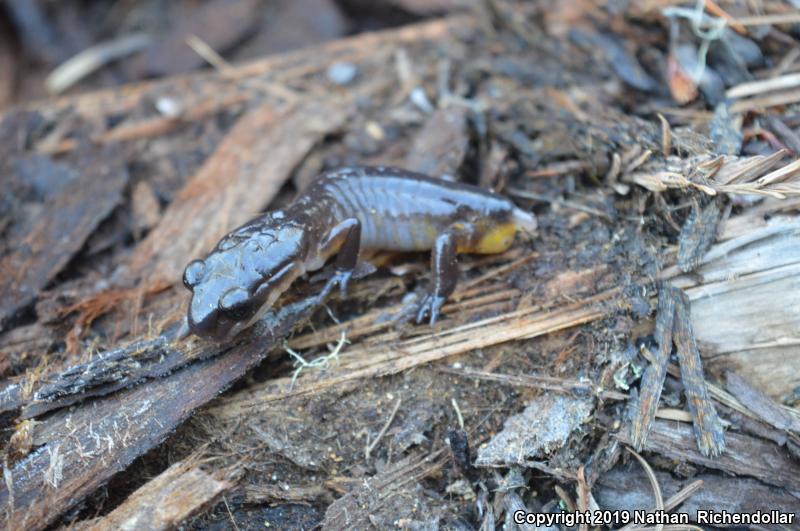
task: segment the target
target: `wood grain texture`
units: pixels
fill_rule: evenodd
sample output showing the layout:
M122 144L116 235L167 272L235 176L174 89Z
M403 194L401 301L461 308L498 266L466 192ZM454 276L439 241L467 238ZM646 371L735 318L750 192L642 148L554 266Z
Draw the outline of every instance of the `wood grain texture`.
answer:
M724 453L715 457L704 456L697 448L692 427L687 424L658 420L653 425L644 449L678 461L692 463L738 476L753 477L767 484L781 487L794 492L800 491L800 466L785 449L779 448L769 441L729 431L726 435L726 448ZM631 444L627 432L618 432L617 437L623 442Z
M98 531L114 529L145 529L156 531L173 529L186 519L212 504L222 493L234 486L230 482L216 479L208 474L186 462L178 462L137 490L112 512L90 524L84 531Z

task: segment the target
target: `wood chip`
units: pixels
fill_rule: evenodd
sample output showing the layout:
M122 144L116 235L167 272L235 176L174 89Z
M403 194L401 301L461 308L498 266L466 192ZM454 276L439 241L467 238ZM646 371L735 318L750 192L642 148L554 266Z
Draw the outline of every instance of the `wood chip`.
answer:
M648 434L657 412L669 361L673 346L673 337L676 297L673 288L667 285L662 285L659 290L656 317L655 339L658 346L658 350L655 357L655 362L648 365L643 375L635 411L635 415L632 420L630 436L634 446L639 452L643 449L647 440Z
M189 463L182 461L173 465L138 489L119 506L110 513L89 525L85 531L99 531L109 529L132 529L167 530L175 528L191 516L208 507L223 493L233 487L232 483L216 479Z
M678 265L684 273L690 271L697 267L706 253L714 242L718 223L721 215L720 202L716 199L712 199L703 208L696 204L691 213L684 224L679 235Z
M497 434L487 443L479 447L476 462L477 466L524 465L527 461L547 456L564 445L571 434L587 421L594 406L594 400L590 398L581 398L559 395L547 394L536 398L528 404L520 414L509 417L504 423L503 430Z
M718 415L708 393L701 359L693 331L688 297L679 291L675 306L674 340L681 371L681 377L688 407L691 414L698 446L702 454L708 456L718 456L725 448L725 435Z

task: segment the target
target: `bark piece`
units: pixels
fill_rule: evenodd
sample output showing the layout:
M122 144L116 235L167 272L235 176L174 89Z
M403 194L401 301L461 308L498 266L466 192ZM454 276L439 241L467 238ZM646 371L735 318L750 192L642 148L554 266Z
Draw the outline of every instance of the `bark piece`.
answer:
M163 530L173 529L191 516L209 506L224 492L234 486L229 482L216 479L199 469L184 462L180 462L173 465L161 474L138 489L111 513L88 526L85 531L99 531L109 529L134 529Z
M419 481L442 466L431 457L422 459L412 456L390 466L381 473L366 480L351 492L340 498L328 507L321 528L327 531L337 530L364 529L373 527L384 528L398 525L398 521L403 521L410 525L421 520L435 526L438 522L439 518L431 509Z
M692 428L686 424L658 420L654 423L644 449L681 462L688 462L723 471L732 475L753 477L765 483L781 487L794 492L800 491L800 466L785 449L780 448L771 442L741 434L730 432L726 433L726 451L721 455L713 458L704 455L697 449ZM621 441L631 444L627 432L621 431L616 435Z
M786 409L766 395L750 385L744 377L730 370L726 375L726 386L728 390L732 394L750 410L757 414L763 421L780 430L790 430L800 434L800 414L791 414Z
M455 180L458 169L462 162L469 144L466 109L462 107L451 107L437 110L427 121L423 127L416 135L406 159L405 164L407 168L439 178Z
M215 51L222 52L243 39L254 30L258 19L252 16L259 5L256 0L212 0L199 6L190 8L165 35L151 46L144 56L144 72L151 76L163 76L190 71L204 64L204 59L185 43L190 36L199 37Z
M799 517L797 510L800 500L786 491L770 486L749 478L738 478L734 481L722 475L706 473L682 481L674 479L669 473L656 472L656 477L661 488L665 499L673 495L691 481L701 480L704 485L673 512L689 513L691 521L696 521L696 513L698 509L704 510L727 511L731 513L750 513L774 510L796 514L796 522ZM601 509L608 510L652 510L654 506L652 486L642 470L637 470L629 465L619 465L600 478L592 491Z
M570 39L581 47L594 53L599 53L621 79L631 86L639 90L650 92L655 91L659 85L641 66L635 56L626 49L618 38L584 29L573 28L570 32Z
M741 151L743 136L741 124L742 120L741 115L731 114L729 103L719 103L715 109L713 117L709 124L709 135L715 146L718 154L725 155L738 156Z
M725 449L725 436L721 422L709 395L703 372L703 368L692 325L688 299L685 294L679 291L679 298L675 308L675 322L674 339L681 372L681 380L683 384L687 403L693 422L694 429L699 449L705 455L717 456Z
M76 178L67 183L59 194L46 203L37 222L19 243L0 262L0 329L19 311L32 303L38 294L81 248L88 237L119 202L128 179L124 158L118 149L91 150L82 158Z
M588 419L593 407L593 400L589 398L578 398L551 394L537 397L520 414L510 417L505 421L503 430L492 438L487 444L479 449L476 466L489 466L523 464L530 459L547 456L564 445L572 433L579 428Z
M660 287L657 306L655 338L658 348L656 359L656 363L649 365L645 370L640 388L640 393L636 406L636 412L631 425L631 438L636 449L640 452L646 442L648 433L655 417L663 388L673 344L673 332L675 312L675 298L674 289L665 284Z
M101 353L88 362L70 367L36 388L32 400L25 402L18 400L25 395L21 393L14 395L7 392L0 394L0 411L7 411L23 407L21 418L33 418L49 411L64 407L93 396L103 396L137 383L147 378L162 376L186 364L193 359L208 357L214 353L216 349L206 349L205 355L193 356L191 349L184 350L173 346L163 335L152 339L139 341L126 346ZM19 398L16 402L11 400L12 395Z
M704 207L695 206L681 230L679 238L678 265L684 273L695 269L714 242L717 227L721 214L719 200L713 199Z
M11 38L12 33L7 23L4 21L0 23L0 112L12 102L16 86L17 78L17 73L19 68L17 58L13 48L13 42Z
M225 354L190 365L169 375L100 399L88 400L73 408L59 411L36 424L34 436L35 451L5 470L6 489L0 490L0 507L7 508L5 522L9 528L42 529L52 523L57 517L107 481L112 475L123 470L138 457L158 444L199 407L206 403L260 362L269 350L321 300L317 296L286 307L257 324L248 340L235 346Z
M259 8L261 21L258 31L246 42L236 48L233 53L236 64L245 58L261 58L269 54L277 54L301 48L307 48L316 44L341 38L347 34L349 21L342 12L340 6L333 0L277 0ZM311 12L315 16L308 16Z

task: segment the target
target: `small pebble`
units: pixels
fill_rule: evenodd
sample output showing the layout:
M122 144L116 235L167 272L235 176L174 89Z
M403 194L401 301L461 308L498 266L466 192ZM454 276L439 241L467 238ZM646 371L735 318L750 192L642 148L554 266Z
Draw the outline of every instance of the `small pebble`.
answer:
M333 83L340 86L348 85L353 82L358 74L358 67L352 63L346 62L338 62L331 65L327 70L326 74L328 79Z
M434 110L434 108L425 92L421 87L417 87L412 90L410 94L410 100L422 111L426 113L432 113Z

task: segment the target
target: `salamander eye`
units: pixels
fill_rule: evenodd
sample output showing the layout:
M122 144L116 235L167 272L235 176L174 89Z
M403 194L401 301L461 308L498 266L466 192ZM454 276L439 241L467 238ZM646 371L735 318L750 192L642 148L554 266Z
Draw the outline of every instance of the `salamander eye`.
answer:
M201 260L198 259L193 261L188 264L184 272L183 279L183 283L186 288L190 290L201 282L205 276L206 268L205 263Z
M249 316L247 315L251 298L246 290L239 288L233 288L224 294L219 301L218 308L231 318L238 321L243 320Z

